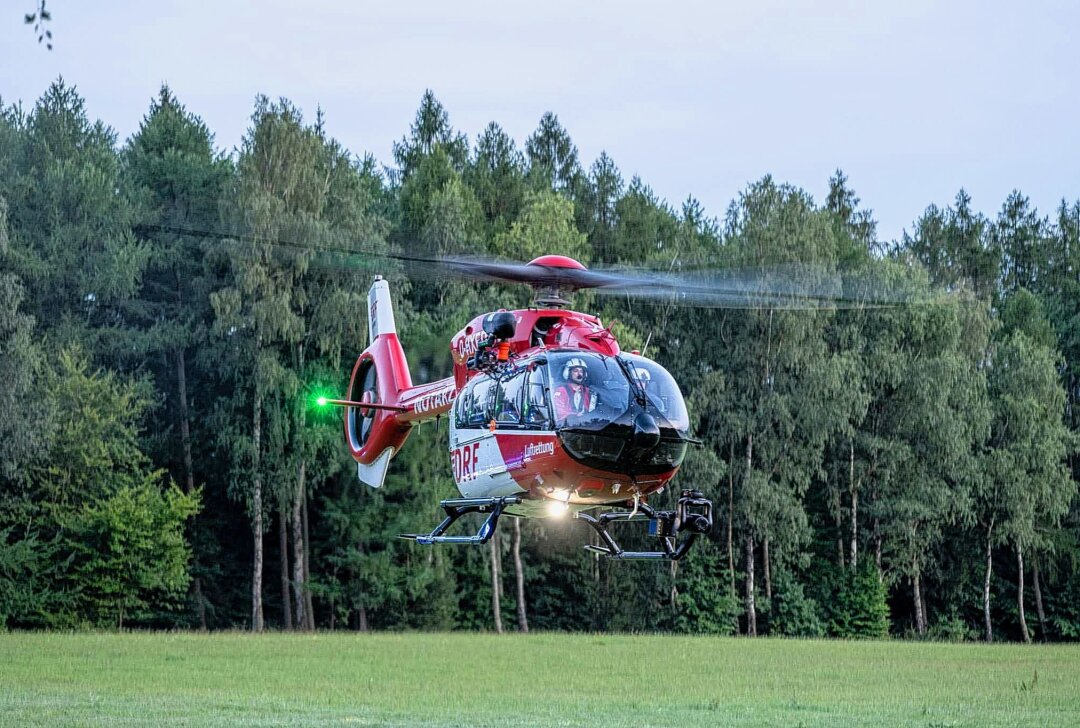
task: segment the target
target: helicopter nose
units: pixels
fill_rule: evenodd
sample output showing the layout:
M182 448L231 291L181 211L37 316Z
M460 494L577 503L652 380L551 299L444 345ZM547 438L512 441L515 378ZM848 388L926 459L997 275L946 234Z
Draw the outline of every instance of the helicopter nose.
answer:
M661 435L659 425L653 416L646 412L641 412L634 418L633 429L633 446L637 449L646 450L650 450L654 448L659 444Z

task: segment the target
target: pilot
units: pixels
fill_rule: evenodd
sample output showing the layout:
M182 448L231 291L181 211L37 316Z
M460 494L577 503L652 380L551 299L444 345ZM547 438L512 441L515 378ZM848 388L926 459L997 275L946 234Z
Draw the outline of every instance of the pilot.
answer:
M667 408L666 403L660 395L659 391L652 387L651 383L652 377L648 369L641 367L636 367L635 372L636 378L641 385L643 390L652 404L657 407L660 412L665 412Z
M596 409L596 397L587 383L588 377L588 369L584 360L577 357L572 357L563 365L562 374L565 383L557 388L552 396L557 418L560 422L570 415L583 415Z

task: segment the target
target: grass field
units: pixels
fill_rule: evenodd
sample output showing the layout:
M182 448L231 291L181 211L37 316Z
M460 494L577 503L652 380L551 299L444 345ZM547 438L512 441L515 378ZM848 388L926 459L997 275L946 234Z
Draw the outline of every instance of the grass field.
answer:
M997 646L886 642L846 642L617 635L357 634L15 634L0 634L0 724L13 726L100 725L389 726L656 726L1080 726L1080 646Z

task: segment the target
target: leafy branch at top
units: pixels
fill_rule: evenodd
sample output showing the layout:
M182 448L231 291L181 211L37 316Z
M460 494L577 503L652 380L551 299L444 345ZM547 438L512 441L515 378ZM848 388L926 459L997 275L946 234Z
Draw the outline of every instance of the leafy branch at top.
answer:
M48 50L52 51L52 33L45 25L51 21L51 14L46 8L46 4L45 0L40 0L37 5L34 13L26 14L24 17L25 24L32 24L34 31L37 35L39 44L45 42Z

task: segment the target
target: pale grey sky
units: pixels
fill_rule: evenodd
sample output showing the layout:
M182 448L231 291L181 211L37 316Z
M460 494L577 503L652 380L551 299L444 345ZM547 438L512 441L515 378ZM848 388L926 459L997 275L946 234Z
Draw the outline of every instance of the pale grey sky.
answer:
M312 119L319 104L326 111L328 132L352 150L392 164L391 145L406 133L424 90L430 87L471 142L490 120L498 121L522 147L545 111L554 111L572 136L586 169L605 149L628 180L636 173L675 208L692 193L714 217L750 182L766 174L807 189L820 203L834 169L843 168L864 205L874 210L882 239L897 238L930 203L949 204L962 186L972 195L975 208L993 217L1012 188L1020 188L1045 215L1052 215L1061 198L1080 199L1080 50L1080 3L1073 0L844 2L837 0L632 3L553 0L545 3L478 2L305 2L223 0L212 3L49 0L55 49L47 53L21 19L36 0L4 0L0 21L0 98L29 107L58 75L79 88L91 115L113 126L122 141L133 133L163 81L215 132L219 148L238 147L258 93L288 97Z

